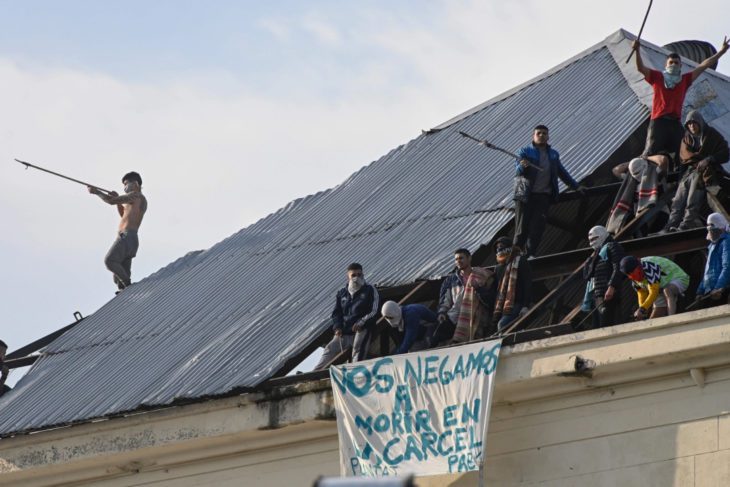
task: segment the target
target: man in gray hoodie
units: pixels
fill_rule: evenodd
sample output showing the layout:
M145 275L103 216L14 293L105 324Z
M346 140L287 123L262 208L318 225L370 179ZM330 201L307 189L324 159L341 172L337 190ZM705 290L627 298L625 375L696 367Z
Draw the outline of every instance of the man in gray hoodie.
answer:
M679 155L680 166L683 171L676 193L672 201L670 217L663 232L680 231L704 226L704 210L706 206L706 191L719 191L719 177L725 173L721 165L729 160L730 155L727 142L717 130L707 125L699 111L693 110L687 116L685 122L685 132L680 146Z

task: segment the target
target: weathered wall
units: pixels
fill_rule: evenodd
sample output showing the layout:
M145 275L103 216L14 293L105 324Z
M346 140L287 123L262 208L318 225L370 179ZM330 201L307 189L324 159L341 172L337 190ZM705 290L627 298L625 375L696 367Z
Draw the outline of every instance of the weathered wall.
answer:
M499 367L487 447L487 484L502 486L730 486L730 306L505 348ZM337 436L327 381L279 390L274 395L253 394L8 439L0 442L0 485L190 486L194 485L309 486L317 476L338 474ZM424 487L476 485L477 474L420 478L417 484ZM573 365L578 355L596 364L588 375L575 376Z

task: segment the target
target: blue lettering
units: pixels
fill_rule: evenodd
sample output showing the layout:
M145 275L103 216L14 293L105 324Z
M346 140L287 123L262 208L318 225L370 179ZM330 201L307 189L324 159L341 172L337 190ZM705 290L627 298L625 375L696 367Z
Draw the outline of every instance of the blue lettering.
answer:
M449 355L443 357L443 359L439 367L439 376L441 380L441 385L447 385L453 380L453 375L447 370L445 370L449 359Z
M431 431L430 422L430 413L426 410L420 410L416 412L416 430L419 431L425 430L426 431Z
M374 365L372 371L373 375L377 381L382 383L375 383L375 390L380 393L388 393L392 388L394 384L394 378L389 374L380 374L378 373L381 366L391 364L394 362L391 358L384 358L377 361Z
M376 417L374 424L374 430L380 433L384 432L388 430L390 426L390 422L388 414L381 414Z
M355 423L358 428L366 430L368 436L372 434L373 430L372 425L372 418L373 417L369 416L365 419L358 415L356 415L355 419Z
M462 411L461 422L466 423L470 420L477 422L479 421L480 399L476 398L473 403L473 410L471 411L466 403L463 404Z
M406 439L406 451L405 449L404 459L409 460L414 456L420 461L423 461L423 456L414 437L410 434Z
M407 415L413 409L411 401L409 389L407 385L400 384L396 387L395 400L394 410L403 410ZM404 409L402 403L406 404Z
M403 427L402 429L401 423L403 420L403 416L400 412L396 411L392 413L392 417L391 421L394 435L396 433L398 433L403 434L404 432Z
M430 432L426 432L421 435L422 451L424 460L428 459L428 451L430 451L434 456L438 456L438 451L433 447L437 442L438 437L436 433Z
M452 455L448 457L449 473L454 473L454 466L458 465L459 456L457 455Z
M405 366L404 380L407 384L409 380L409 375L414 380L416 384L420 386L422 381L422 365L421 358L419 355L417 358L418 370L416 373L410 360L406 359Z
M443 456L449 455L453 450L453 446L449 446L449 449L444 449L443 446L444 441L447 437L452 436L452 430L447 430L439 435L437 447L439 453Z
M363 397L369 392L372 382L372 377L369 370L364 366L356 366L351 369L347 375L346 383L348 388L353 395L357 397ZM358 374L362 374L365 378L364 384L360 387L357 386L355 379Z
M445 408L443 412L443 423L444 427L449 427L453 426L457 424L457 420L453 412L458 408L458 405L450 405Z
M429 384L438 383L438 378L436 375L437 368L435 365L431 366L430 364L438 361L440 357L436 356L430 356L425 358L425 378L424 383Z
M403 455L399 455L394 458L390 458L390 451L391 447L395 446L400 440L399 438L394 438L388 441L383 451L383 457L386 463L390 465L396 465L403 461Z
M466 429L461 427L455 429L455 452L459 452L467 448L465 443Z
M462 380L464 377L464 371L463 356L460 355L457 359L455 365L452 376L454 379L458 376L461 376Z

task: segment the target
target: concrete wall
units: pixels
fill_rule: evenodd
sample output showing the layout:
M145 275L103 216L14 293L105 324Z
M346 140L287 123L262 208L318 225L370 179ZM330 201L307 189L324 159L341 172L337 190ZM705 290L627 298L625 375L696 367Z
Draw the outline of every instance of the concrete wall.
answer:
M724 307L519 345L502 350L488 437L486 475L490 486L730 486L730 307ZM309 486L318 475L338 475L337 437L328 382L322 380L261 394L251 394L8 439L0 440L0 485L200 486ZM418 478L421 487L476 485L476 474ZM579 373L574 370L577 356L589 364L588 370Z

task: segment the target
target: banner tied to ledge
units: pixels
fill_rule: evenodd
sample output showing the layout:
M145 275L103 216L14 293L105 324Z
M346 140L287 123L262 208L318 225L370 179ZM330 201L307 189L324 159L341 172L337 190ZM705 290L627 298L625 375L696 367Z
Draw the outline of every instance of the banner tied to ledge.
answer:
M430 475L478 470L482 462L494 380L501 342L490 341L437 350L429 350L330 367L339 438L341 475L346 476L380 477L411 474Z

